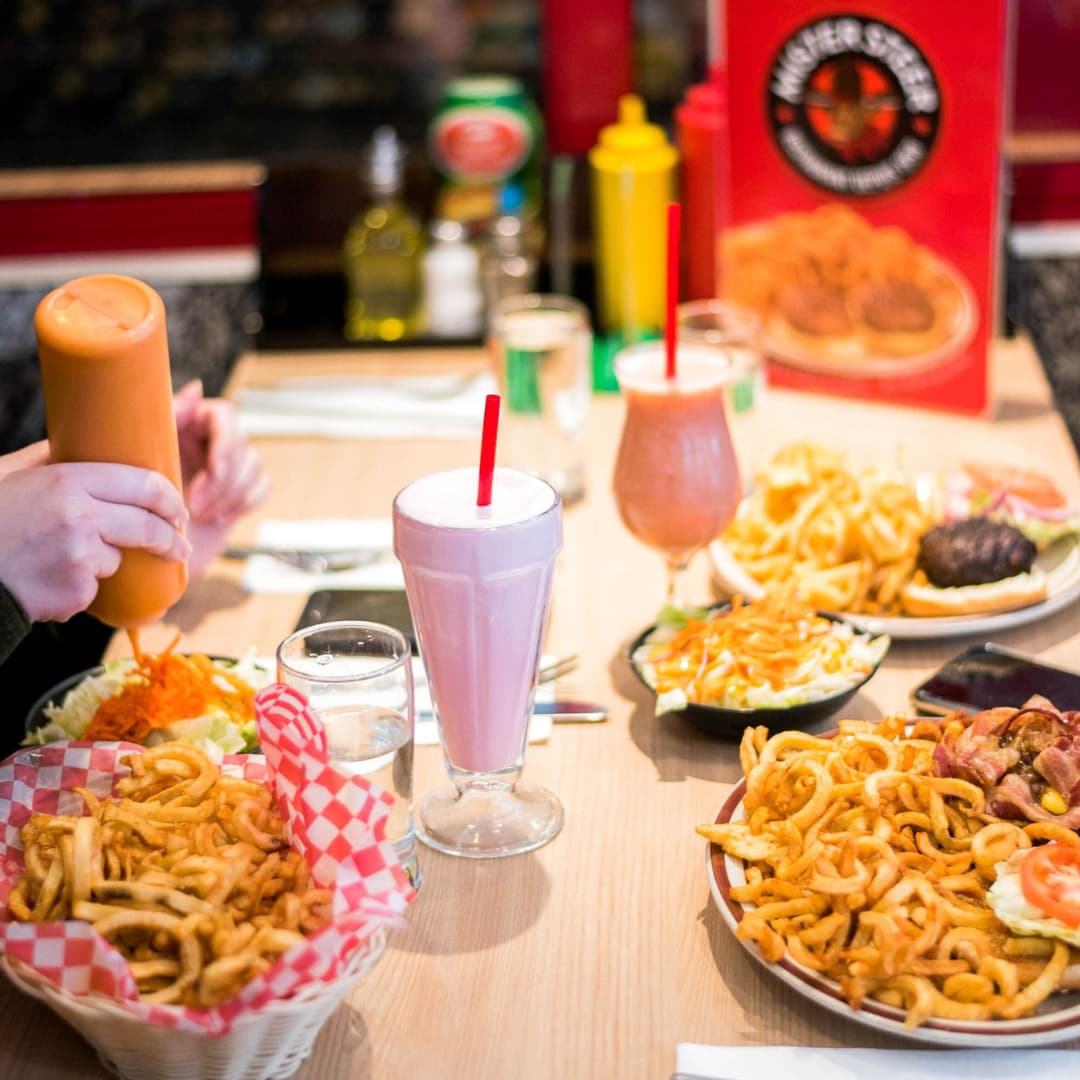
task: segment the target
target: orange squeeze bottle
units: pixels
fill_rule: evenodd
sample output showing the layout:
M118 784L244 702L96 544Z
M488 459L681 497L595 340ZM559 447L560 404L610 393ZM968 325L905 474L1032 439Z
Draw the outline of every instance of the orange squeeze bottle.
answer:
M37 307L34 323L37 337L51 459L56 462L110 462L155 469L182 491L179 447L173 407L164 304L157 292L139 280L119 275L100 274L78 278L50 292ZM113 628L132 628L154 621L182 596L187 583L187 565L138 549L125 549L118 572L103 581L88 611Z

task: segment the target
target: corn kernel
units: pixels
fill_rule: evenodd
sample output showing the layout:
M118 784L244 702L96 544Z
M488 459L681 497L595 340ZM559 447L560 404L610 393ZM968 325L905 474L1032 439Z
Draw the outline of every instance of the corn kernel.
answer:
M1049 812L1057 815L1064 814L1068 808L1068 805L1061 794L1055 789L1051 788L1047 788L1040 801L1041 806Z

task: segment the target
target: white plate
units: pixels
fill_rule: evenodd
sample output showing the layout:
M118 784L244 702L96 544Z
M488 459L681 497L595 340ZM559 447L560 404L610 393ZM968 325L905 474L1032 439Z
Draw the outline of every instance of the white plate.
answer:
M1073 535L1062 539L1037 556L1035 563L1047 576L1047 598L1038 603L1014 610L987 614L930 617L861 615L840 612L848 621L872 634L888 634L895 640L929 640L992 633L1028 624L1045 618L1065 608L1080 598L1080 537ZM715 578L722 588L730 592L737 592L752 599L761 595L763 588L744 571L721 541L713 541L708 550Z
M956 307L951 317L946 339L924 352L898 356L872 352L853 344L850 352L837 352L831 355L826 351L815 350L810 344L802 345L786 340L782 333L774 332L772 319L766 319L763 348L767 355L791 367L814 373L856 379L897 378L921 373L954 360L970 342L978 325L976 300L972 288L961 273L942 260L934 258L934 268L957 290Z
M926 271L945 281L954 291L954 306L948 317L947 333L944 339L924 351L898 355L878 351L855 333L837 338L825 338L819 344L814 337L791 334L775 310L762 312L763 322L762 350L767 356L787 366L812 373L851 379L899 378L924 372L954 360L971 341L978 326L978 302L970 282L957 268L933 253L927 253ZM750 223L733 231L731 239L738 243L765 237L775 228L772 220Z
M853 1009L842 996L836 983L786 957L777 963L766 962L752 942L741 942L750 954L767 970L799 994L815 1004L849 1020L899 1038L951 1047L1003 1047L1045 1046L1080 1037L1080 992L1051 995L1033 1016L1017 1020L963 1021L932 1018L916 1029L904 1028L905 1011L873 1000L865 1000L860 1009ZM710 843L707 847L706 864L711 894L723 921L734 931L745 912L752 908L730 899L730 887L746 883L743 861L725 854L718 846ZM746 780L740 780L726 798L715 821L721 824L746 818L743 807Z

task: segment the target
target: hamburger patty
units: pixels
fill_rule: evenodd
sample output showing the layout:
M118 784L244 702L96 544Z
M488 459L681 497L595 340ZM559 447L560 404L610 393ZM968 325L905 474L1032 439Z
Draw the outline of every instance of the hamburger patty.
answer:
M851 323L842 293L838 290L815 284L800 283L786 286L777 297L777 305L784 319L796 330L805 334L817 336L843 336L851 332Z
M855 300L864 322L873 329L883 333L908 332L918 333L929 330L934 322L934 310L925 291L911 282L887 281L865 286L858 291Z
M939 587L965 586L988 583L1030 571L1036 555L1036 545L1016 528L1005 523L981 518L969 519L934 526L921 538L918 564L932 584Z

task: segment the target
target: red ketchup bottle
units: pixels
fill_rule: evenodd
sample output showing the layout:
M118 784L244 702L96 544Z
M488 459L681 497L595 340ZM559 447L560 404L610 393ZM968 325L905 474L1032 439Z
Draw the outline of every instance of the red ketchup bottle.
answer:
M712 66L707 82L689 87L682 102L675 110L677 142L682 164L680 177L683 212L683 300L714 298L720 295L720 256L722 235L728 216L730 181L729 156L730 152L725 71L720 66Z

